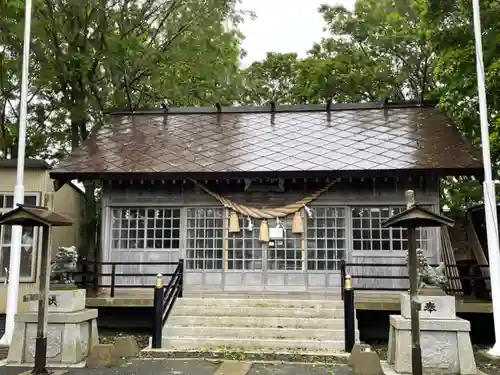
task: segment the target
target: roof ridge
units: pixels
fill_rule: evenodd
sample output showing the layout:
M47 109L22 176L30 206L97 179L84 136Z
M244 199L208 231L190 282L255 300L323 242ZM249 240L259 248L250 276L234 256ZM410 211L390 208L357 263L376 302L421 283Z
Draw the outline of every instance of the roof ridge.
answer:
M359 110L388 109L419 108L431 108L436 106L440 102L437 100L425 100L422 102L414 100L415 101L394 101L355 103L336 103L314 104L286 105L279 105L273 102L265 106L228 106L224 107L217 103L212 107L177 107L169 108L165 106L161 108L139 108L131 110L127 108L113 108L105 109L102 113L113 115L153 115L174 114L182 115L205 114L230 113L251 113L292 112L319 112L336 111Z

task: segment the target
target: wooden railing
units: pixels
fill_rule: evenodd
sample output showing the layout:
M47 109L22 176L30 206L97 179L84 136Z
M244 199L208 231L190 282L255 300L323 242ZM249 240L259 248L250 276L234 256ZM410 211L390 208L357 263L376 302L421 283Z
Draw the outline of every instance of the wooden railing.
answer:
M343 298L346 274L351 276L353 290L382 291L403 291L408 290L408 286L393 286L389 287L377 285L377 281L384 280L409 280L406 264L380 263L349 263L342 261L340 262L341 280L341 293ZM444 290L447 294L454 295L477 295L477 290L481 290L481 298L486 298L489 292L486 281L489 281L490 277L481 275L478 271L483 267L488 267L488 266L472 264L464 265L447 265L446 268L455 268L460 276L447 277L447 281L454 280L460 280L462 285L462 289L453 288L448 281ZM404 268L403 275L387 275L369 274L365 273L367 267L380 269L385 268ZM374 283L364 283L364 286L357 286L356 280L372 280ZM403 283L394 283L398 285ZM371 286L365 284L372 284ZM436 265L431 266L436 267Z

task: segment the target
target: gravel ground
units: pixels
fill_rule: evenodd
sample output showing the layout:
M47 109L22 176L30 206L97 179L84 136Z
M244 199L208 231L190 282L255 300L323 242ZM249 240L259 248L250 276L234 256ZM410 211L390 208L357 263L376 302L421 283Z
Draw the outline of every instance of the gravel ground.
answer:
M133 360L118 367L95 369L94 370L86 369L70 370L64 375L174 375L213 375L221 363L215 363L203 360L191 360L187 361L179 360Z
M346 365L333 365L327 366L311 364L289 364L285 363L279 364L253 363L247 375L347 375L352 374Z
M170 359L154 360L133 360L118 367L95 370L84 369L68 371L68 375L164 375L168 374L187 375L212 375L218 367L220 362L200 360L191 360L187 361ZM276 364L254 363L247 375L287 375L291 374L300 375L349 375L348 369L343 366L327 366L311 364ZM113 343L117 337L126 336L135 336L141 349L147 347L149 343L149 332L139 331L124 331L101 329L99 333L99 342L104 343ZM500 365L484 362L476 358L476 362L479 369L487 374L500 375ZM381 359L387 359L387 342L383 341L369 342L372 347L379 355ZM27 369L2 367L0 373L4 375L18 375ZM473 345L474 352L490 349L488 346ZM0 336L4 330L0 328Z
M70 370L66 375L172 375L213 375L222 363L202 360L180 360L166 359L146 360L142 359L132 361L119 367L91 370L87 369L75 370ZM300 364L279 363L275 364L253 363L247 375L350 375L350 372L346 365L333 365L327 366L311 364Z

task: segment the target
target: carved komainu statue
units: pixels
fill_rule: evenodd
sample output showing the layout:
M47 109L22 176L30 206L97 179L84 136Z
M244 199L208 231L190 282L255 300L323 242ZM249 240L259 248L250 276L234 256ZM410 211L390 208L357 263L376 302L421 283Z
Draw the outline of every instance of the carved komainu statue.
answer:
M441 289L445 288L447 281L445 273L445 265L442 261L438 266L434 268L428 264L425 254L423 249L416 249L417 257L417 290L419 291L427 286L438 287ZM406 261L408 264L408 252L406 255Z
M76 271L77 269L78 254L74 245L70 247L61 247L59 248L54 261L52 262L51 277L51 283L56 284L61 284L70 285L74 284L74 280L72 278L72 273Z

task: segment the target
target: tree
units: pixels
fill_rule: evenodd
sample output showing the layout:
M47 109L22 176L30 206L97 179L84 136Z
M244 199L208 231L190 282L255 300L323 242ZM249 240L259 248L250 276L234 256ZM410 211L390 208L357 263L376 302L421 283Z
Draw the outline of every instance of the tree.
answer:
M102 110L107 107L126 107L130 109L146 106L156 106L165 101L171 105L199 105L228 104L237 99L238 69L241 36L234 26L241 20L242 12L236 10L237 0L91 0L82 3L74 0L35 0L33 6L30 100L27 157L38 156L58 160L82 144L93 127L101 126L104 121ZM24 2L16 0L0 0L0 107L0 148L18 149L16 137L18 128L17 107L19 90ZM96 182L86 181L85 185L87 204L82 234L90 256L95 248L98 208L97 203L99 187Z
M425 0L365 0L356 2L354 11L350 11L343 7L323 5L320 10L332 36L315 45L311 52L313 56L337 60L334 72L336 78L334 85L337 90L356 100L371 100L388 98L395 99L421 99L435 96L436 87L432 75L431 66L433 59L433 53L430 44L430 32L428 23L424 17L427 7Z
M264 61L253 63L246 71L245 89L242 102L260 104L273 100L286 104L303 103L321 103L328 99L338 102L358 102L390 99L395 100L413 99L418 100L437 97L436 85L434 81L431 68L434 57L430 43L430 26L424 16L427 10L425 0L365 0L357 1L354 11L350 11L343 7L323 5L320 9L331 36L313 45L306 58L298 59L295 53L283 54L269 53Z
M185 105L213 103L217 100L226 101L234 100L234 89L228 86L234 82L227 77L237 73L240 34L225 25L228 19L238 23L239 14L234 9L235 1L221 0L147 0L143 2L128 0L91 0L83 3L67 0L39 0L35 9L39 37L34 49L42 67L43 83L51 88L52 96L50 101L57 104L57 111L66 113L70 129L71 149L76 148L89 134L89 126L102 121L102 108L118 106L132 109L144 106L155 106L164 100ZM204 82L205 86L195 90L191 88L194 83ZM203 90L209 86L216 89Z
M289 53L283 54L279 53L267 52L265 60L253 62L243 73L245 77L240 101L245 104L260 105L265 105L271 101L283 104L292 104L296 102L296 98L292 96L293 91L297 86L297 72L299 61L296 53Z
M460 0L452 0L440 1L431 0L427 17L432 26L432 45L436 53L433 69L435 80L439 83L440 105L457 124L462 131L476 146L480 146L480 131L474 35L472 5L470 1ZM500 3L492 1L481 2L481 16L484 68L486 76L486 86L490 128L490 141L494 179L499 177L500 146L500 51L498 47L498 36L500 32L500 20L498 16L500 9ZM463 207L482 201L482 187L478 180L462 178L444 186L454 194L446 194L447 203L452 207Z

